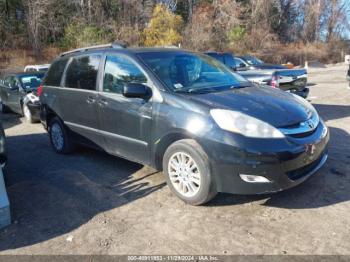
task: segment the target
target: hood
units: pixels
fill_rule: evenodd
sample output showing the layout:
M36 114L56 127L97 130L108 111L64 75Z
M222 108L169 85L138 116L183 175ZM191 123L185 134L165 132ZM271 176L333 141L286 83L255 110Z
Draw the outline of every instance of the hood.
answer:
M300 123L310 118L312 110L307 104L290 94L273 88L262 86L253 85L249 87L233 89L221 92L200 94L192 94L187 96L192 100L205 105L211 109L224 109L238 111L266 122L276 127L284 127Z

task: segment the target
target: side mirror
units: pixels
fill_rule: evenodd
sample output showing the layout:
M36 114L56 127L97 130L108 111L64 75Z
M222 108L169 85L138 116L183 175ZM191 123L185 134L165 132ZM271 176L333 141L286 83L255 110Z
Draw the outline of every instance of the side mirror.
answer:
M123 94L125 97L134 98L141 98L146 99L150 97L151 97L152 93L150 88L147 86L143 84L139 83L128 83L124 85L123 90Z
M11 83L10 85L10 89L13 90L19 90L19 86L15 84Z

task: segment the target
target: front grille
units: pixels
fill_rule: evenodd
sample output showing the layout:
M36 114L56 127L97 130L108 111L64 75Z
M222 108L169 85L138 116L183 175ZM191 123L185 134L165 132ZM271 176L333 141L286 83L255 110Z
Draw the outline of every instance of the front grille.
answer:
M316 168L320 163L324 156L324 154L321 154L321 155L318 159L311 163L298 169L291 171L290 171L286 173L289 179L293 180L297 180L303 177L308 174Z
M303 138L312 135L317 129L319 125L320 121L320 120L317 113L315 111L308 120L295 124L287 126L281 127L279 129L284 135L296 138Z
M311 135L317 130L315 129L313 130L308 132L293 134L288 135L288 136L296 138L303 138Z

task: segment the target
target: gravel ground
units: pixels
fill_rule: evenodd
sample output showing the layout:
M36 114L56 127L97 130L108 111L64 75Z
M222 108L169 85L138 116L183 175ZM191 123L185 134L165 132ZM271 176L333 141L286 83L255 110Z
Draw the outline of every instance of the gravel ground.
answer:
M331 137L328 161L319 173L300 186L284 192L261 196L244 196L220 194L206 206L194 207L185 204L176 198L165 185L163 175L153 169L95 151L83 148L71 155L64 156L55 154L49 144L48 138L40 124L26 124L14 114L2 115L7 137L9 161L6 170L9 177L8 193L11 203L13 224L0 231L0 254L214 254L218 255L231 254L350 254L350 94L345 78L346 66L334 66L326 69L312 70L310 74L310 99L330 127Z

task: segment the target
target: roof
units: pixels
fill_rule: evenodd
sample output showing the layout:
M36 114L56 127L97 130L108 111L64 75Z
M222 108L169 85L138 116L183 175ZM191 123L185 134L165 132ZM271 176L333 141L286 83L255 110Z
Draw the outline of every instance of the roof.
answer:
M135 53L156 52L171 52L188 51L186 50L180 49L175 46L154 47L150 48L149 47L131 48L127 48L127 47L124 43L118 42L113 43L104 45L99 45L81 48L72 50L61 54L60 57L62 57L79 54L87 52L95 52L97 51L102 52L109 51L113 50L126 53Z

